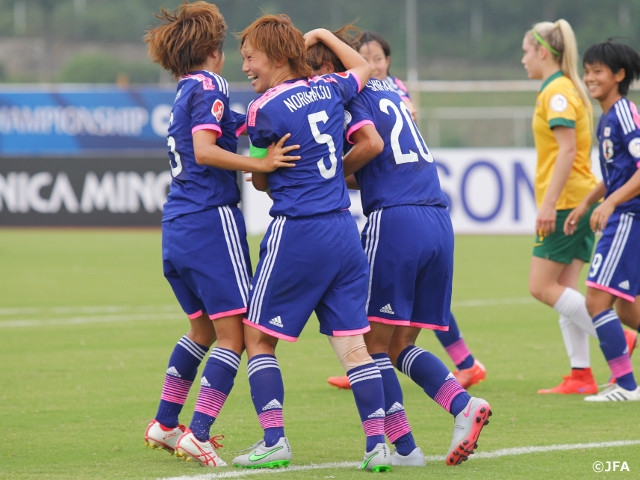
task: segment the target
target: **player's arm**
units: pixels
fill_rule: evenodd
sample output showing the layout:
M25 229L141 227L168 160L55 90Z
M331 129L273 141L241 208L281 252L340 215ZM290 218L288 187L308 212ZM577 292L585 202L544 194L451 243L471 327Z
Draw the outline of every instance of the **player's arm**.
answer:
M320 28L309 31L305 35L305 45L307 49L319 42L323 43L337 55L347 70L354 74L360 80L360 89L364 87L371 74L371 68L366 60L356 51L337 37L330 31L326 29Z
M590 224L593 231L602 231L606 226L608 219L617 206L631 199L640 195L640 169L636 171L627 182L618 189L611 193L599 206L594 209L590 220Z
M349 176L345 178L346 184L348 189L359 190L360 188L358 183L354 175L349 175Z
M218 135L216 131L208 129L203 129L195 132L192 137L196 162L201 165L206 165L227 170L238 170L250 172L271 172L278 168L289 168L295 166L295 161L300 159L300 156L288 155L288 153L299 148L299 145L291 145L284 148L284 144L290 136L289 132L277 142L272 143L265 157L257 158L240 155L221 148L217 144Z
M356 130L350 134L349 138L353 143L352 147L343 159L344 176L348 177L368 163L371 160L381 153L384 147L384 143L373 124L366 124Z
M552 129L559 147L549 187L541 204L536 222L536 231L540 234L547 235L555 231L556 209L556 204L568 180L577 151L575 129L561 126L557 126Z

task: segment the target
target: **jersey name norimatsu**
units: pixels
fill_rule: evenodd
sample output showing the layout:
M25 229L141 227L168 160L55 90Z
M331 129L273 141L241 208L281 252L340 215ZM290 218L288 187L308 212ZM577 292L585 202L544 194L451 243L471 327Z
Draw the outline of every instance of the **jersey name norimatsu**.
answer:
M296 93L285 99L283 102L291 113L302 107L316 101L332 98L331 91L328 87L322 85L312 86L310 91Z

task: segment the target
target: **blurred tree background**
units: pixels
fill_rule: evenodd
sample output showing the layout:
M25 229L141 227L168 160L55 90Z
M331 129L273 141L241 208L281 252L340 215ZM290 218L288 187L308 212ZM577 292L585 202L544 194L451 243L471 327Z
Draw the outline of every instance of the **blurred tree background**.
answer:
M173 10L182 2L177 0L0 0L0 83L78 82L101 83L126 82L133 84L171 82L170 78L148 59L142 38L146 30L155 23L154 13L162 7ZM419 80L443 80L526 79L520 63L522 35L536 22L564 18L573 26L581 51L591 44L613 36L633 46L640 46L640 0L542 0L527 2L508 0L417 0L417 54ZM335 29L346 23L354 23L361 29L376 30L386 37L393 49L392 73L402 78L406 77L406 0L326 0L322 2L299 0L220 0L216 2L230 27L225 49L227 59L224 74L231 81L245 82L235 34L263 13L287 13L302 32L319 26Z

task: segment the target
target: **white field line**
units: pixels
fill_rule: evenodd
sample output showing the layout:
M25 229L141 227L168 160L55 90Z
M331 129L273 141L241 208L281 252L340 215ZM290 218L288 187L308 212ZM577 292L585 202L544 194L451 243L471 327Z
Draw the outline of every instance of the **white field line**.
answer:
M560 444L545 446L528 446L497 450L492 452L479 452L470 457L469 460L487 459L559 451L621 447L640 445L640 440L621 440L615 441L592 443ZM330 463L293 466L287 468L275 469L236 470L217 473L202 474L190 476L186 475L177 477L166 477L158 480L211 480L229 478L242 478L257 475L265 475L299 471L307 471L325 469L354 469L359 467L361 463L349 462L334 462ZM444 461L445 456L426 456L427 462Z
M14 328L37 327L49 325L71 325L101 323L106 323L180 318L184 315L177 306L161 305L156 306L150 305L148 306L95 306L73 307L50 307L0 308L0 328ZM515 298L468 300L453 302L452 308L487 307L535 303L534 299L530 297Z

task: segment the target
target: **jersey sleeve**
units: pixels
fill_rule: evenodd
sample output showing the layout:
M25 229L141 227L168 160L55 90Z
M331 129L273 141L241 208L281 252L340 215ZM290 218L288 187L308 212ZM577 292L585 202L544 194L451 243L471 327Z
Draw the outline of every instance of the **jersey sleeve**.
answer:
M345 107L345 121L346 139L348 143L353 143L350 138L352 134L367 124L375 125L373 117L367 107L363 94L359 94Z
M620 122L621 134L629 153L636 163L636 167L640 169L640 115L635 104L628 100L629 113L626 117L626 120ZM626 116L618 116L624 118Z
M213 130L218 136L222 135L222 130L220 122L223 116L225 109L229 107L226 97L222 95L218 89L213 89L207 88L207 83L203 82L199 82L199 87L194 90L191 100L192 104L191 129L193 133L200 130Z
M548 96L544 98L546 110L548 124L550 128L561 127L575 128L577 119L577 110L575 102L581 100L572 92L556 88L549 92Z

